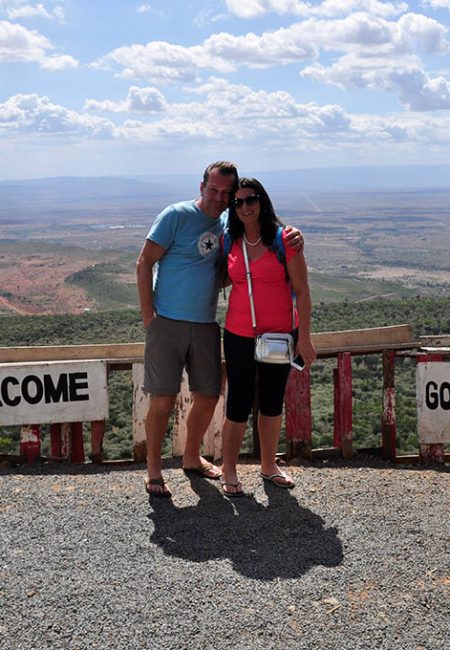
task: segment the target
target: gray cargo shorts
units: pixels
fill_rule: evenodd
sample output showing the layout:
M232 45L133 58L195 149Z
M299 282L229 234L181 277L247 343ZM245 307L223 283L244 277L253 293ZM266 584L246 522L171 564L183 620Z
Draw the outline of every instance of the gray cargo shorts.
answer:
M186 368L189 380L189 390L208 395L219 395L221 388L221 362L220 329L218 323L199 323L173 320L158 315L146 329L146 334L144 358L144 390L155 395L176 395L180 390L182 371Z

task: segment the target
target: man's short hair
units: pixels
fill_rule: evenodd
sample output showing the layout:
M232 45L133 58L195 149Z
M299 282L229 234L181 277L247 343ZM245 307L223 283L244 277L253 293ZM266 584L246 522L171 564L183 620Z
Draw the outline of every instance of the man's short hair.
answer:
M236 186L238 181L238 171L236 166L234 163L227 161L217 161L210 164L205 170L203 176L203 184L206 185L209 179L210 174L214 169L218 169L221 174L226 176L233 175L235 181L234 185Z

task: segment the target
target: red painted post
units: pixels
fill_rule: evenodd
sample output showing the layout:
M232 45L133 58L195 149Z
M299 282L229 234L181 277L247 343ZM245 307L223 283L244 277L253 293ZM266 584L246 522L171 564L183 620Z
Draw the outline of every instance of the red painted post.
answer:
M343 458L347 459L351 458L353 453L352 446L352 377L351 352L338 353L338 368L337 376L338 386L337 391L338 413L337 417L339 418L341 435L341 453Z
M339 373L336 367L333 371L334 402L334 426L333 437L334 447L341 448L342 438L342 430L341 413L339 407Z
M395 400L395 350L385 350L383 353L383 406L381 426L382 432L382 458L390 460L395 460L396 456L396 433Z
M62 457L62 425L59 423L54 423L50 425L50 453L51 457L58 458Z
M61 456L64 458L69 459L71 454L72 442L71 427L71 423L63 423L61 426Z
M431 444L419 444L419 453L421 462L428 463L426 462L439 463L445 463L445 449L443 444L435 443Z
M36 424L31 425L24 425L21 427L19 449L20 456L24 457L25 461L30 464L34 464L41 454L41 438L40 425Z
M312 427L311 404L310 381L310 370L306 368L301 372L295 369L291 369L286 387L285 400L286 430L286 451L288 459L297 456L309 459L312 459Z
M103 458L103 442L106 426L105 420L100 420L96 421L91 421L91 460L98 463L102 462Z
M445 463L445 449L444 445L439 443L421 444L419 442L419 454L421 462L434 462ZM426 362L440 362L444 360L443 354L418 354L416 358L416 364Z
M71 462L76 463L84 463L85 459L83 439L83 426L81 422L71 423L71 449L70 458Z

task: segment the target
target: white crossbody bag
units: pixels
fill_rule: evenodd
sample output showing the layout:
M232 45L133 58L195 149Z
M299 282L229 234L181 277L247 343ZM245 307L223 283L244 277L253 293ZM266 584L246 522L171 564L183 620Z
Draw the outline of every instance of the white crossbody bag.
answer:
M244 238L242 243L245 265L252 324L255 334L255 360L262 363L281 364L289 364L300 370L304 368L294 362L294 341L293 336L289 333L272 333L256 334L256 319L252 287L251 275L246 244ZM295 320L293 314L293 328L295 325Z

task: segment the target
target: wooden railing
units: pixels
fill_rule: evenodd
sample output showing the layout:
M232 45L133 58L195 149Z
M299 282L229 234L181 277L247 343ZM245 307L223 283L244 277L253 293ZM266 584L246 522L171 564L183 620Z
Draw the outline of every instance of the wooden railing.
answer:
M312 449L311 389L310 370L291 371L286 392L286 455L289 460L295 457L313 458L328 452L339 453L345 460L353 455L352 428L352 355L381 354L383 359L383 404L380 408L382 423L382 438L380 452L384 458L404 462L430 459L444 461L448 460L443 444L421 446L418 455L398 458L396 450L395 395L395 358L401 355L416 356L419 360L425 353L438 360L450 355L450 336L413 340L411 326L407 325L321 333L314 334L313 338L319 358L336 358L337 364L333 372L334 390L334 446L326 450ZM131 368L133 375L133 461L146 462L145 418L150 398L142 390L144 347L142 343L127 344L77 345L24 347L0 347L0 370L6 368L8 364L101 359L106 361L109 372ZM84 463L83 424L79 422L50 425L50 458ZM185 379L176 403L172 439L172 455L182 455L186 433L186 419L191 399ZM213 420L204 438L204 454L218 460L221 456L221 429L225 407L225 379L222 392ZM31 462L40 456L40 422L21 427L20 461ZM90 422L91 432L91 460L102 463L105 421Z

